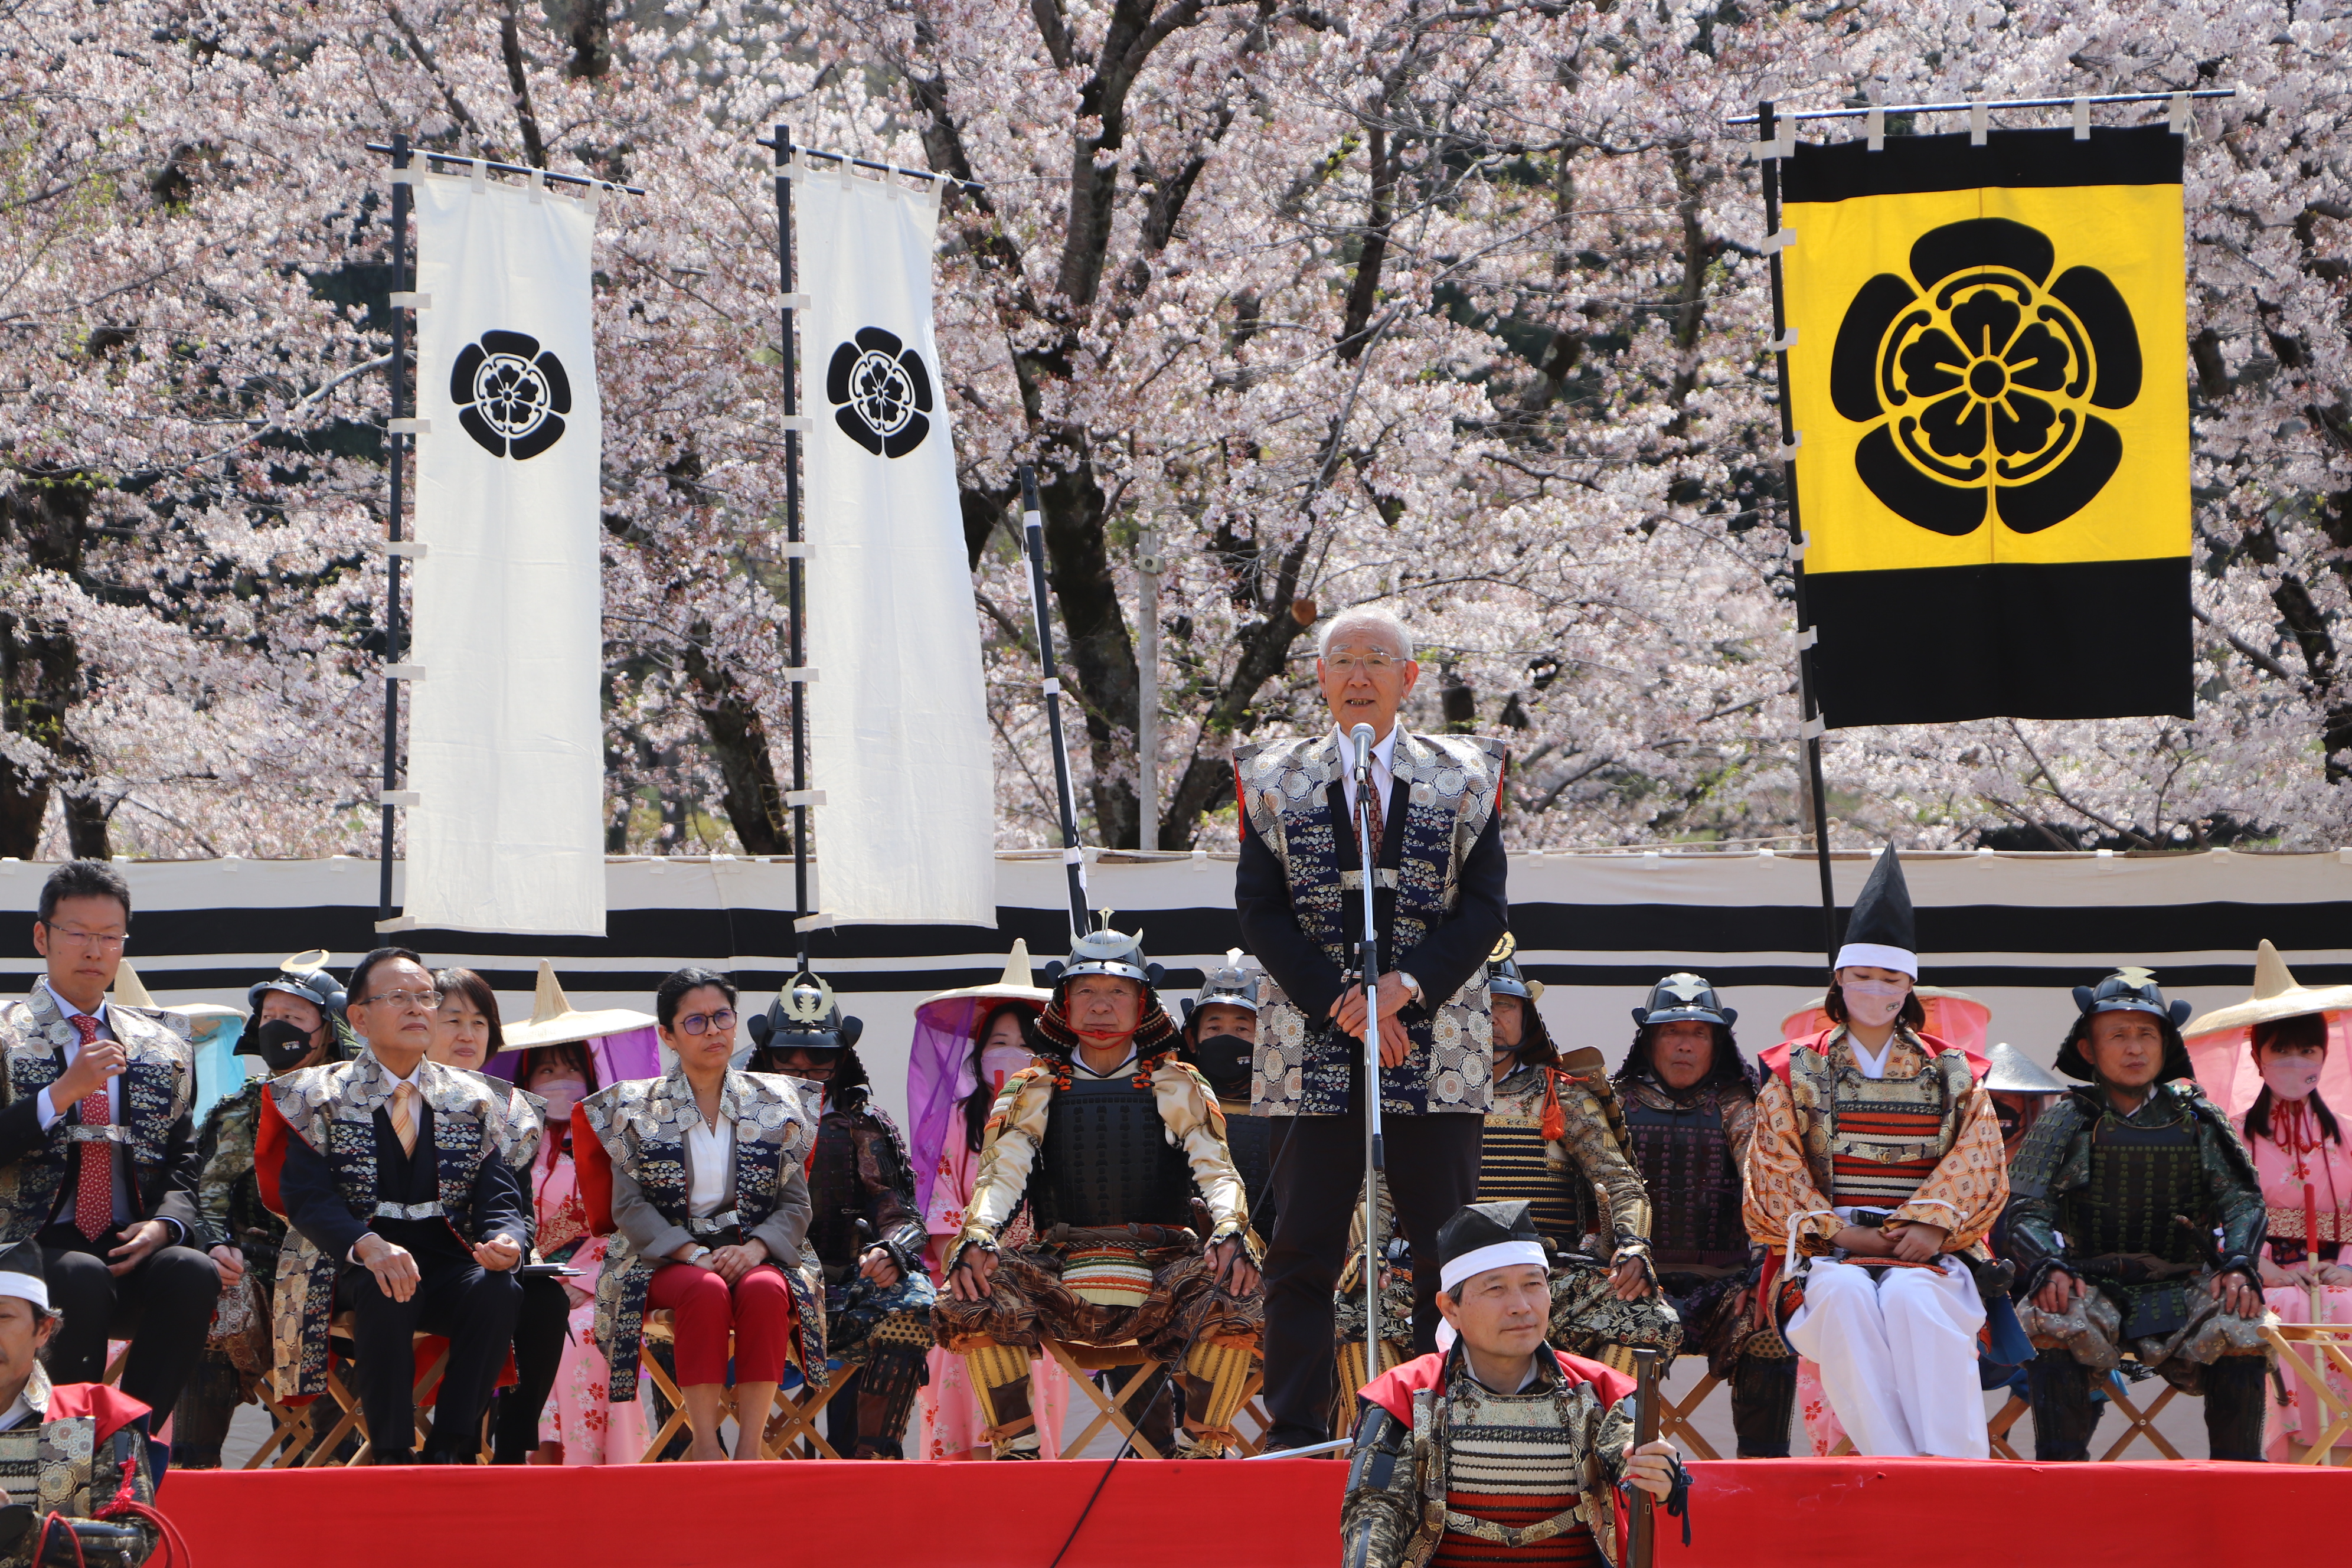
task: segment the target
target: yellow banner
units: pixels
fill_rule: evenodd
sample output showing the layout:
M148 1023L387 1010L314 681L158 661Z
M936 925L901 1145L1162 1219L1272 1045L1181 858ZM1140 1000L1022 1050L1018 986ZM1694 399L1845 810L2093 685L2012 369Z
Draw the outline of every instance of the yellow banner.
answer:
M1807 574L2021 563L2078 563L2186 556L2190 542L2182 191L2172 184L1935 191L1787 205L1782 222L1794 237L1783 258L1787 324L1798 334L1788 362Z

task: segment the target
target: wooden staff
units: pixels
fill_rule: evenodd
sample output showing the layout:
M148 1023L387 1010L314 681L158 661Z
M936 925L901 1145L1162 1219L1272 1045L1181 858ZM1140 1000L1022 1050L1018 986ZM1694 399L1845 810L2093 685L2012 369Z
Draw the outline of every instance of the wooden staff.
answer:
M1657 1439L1659 1428L1658 1350L1649 1347L1633 1348L1635 1380L1635 1450ZM1628 1568L1652 1568L1654 1533L1654 1501L1650 1493L1637 1487L1633 1489L1633 1511L1629 1531Z

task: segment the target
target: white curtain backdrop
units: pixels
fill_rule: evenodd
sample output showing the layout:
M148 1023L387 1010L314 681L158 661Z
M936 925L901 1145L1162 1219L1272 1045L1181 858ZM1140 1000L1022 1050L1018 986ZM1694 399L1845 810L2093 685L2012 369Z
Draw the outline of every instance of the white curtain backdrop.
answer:
M600 423L590 294L593 207L556 189L428 175L416 184L417 289L430 300L418 315L417 412L429 426L418 437L415 532L429 552L415 569L414 661L425 668L411 697L408 784L421 798L408 813L404 918L419 928L601 935L605 930L601 712Z
M813 813L824 910L843 923L996 923L992 747L986 719L976 616L961 523L950 430L932 321L931 260L938 214L936 191L831 171L798 170L793 193L799 282L811 302L801 315L803 405L814 425L807 442L808 661L818 676L807 691L813 784L826 798Z

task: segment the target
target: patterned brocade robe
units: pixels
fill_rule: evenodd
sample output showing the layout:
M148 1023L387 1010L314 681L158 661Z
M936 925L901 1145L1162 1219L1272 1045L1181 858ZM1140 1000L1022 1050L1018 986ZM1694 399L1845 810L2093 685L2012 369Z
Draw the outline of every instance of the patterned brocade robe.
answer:
M152 1510L156 1498L146 1433L137 1421L146 1407L104 1384L52 1385L44 1365L36 1360L22 1394L37 1418L0 1433L0 1502L29 1508L36 1516L35 1528L0 1556L0 1568L23 1568L41 1537L40 1519L53 1511L68 1521L89 1521L121 1499ZM134 1563L146 1561L161 1535L147 1520L123 1514L105 1522L136 1530L145 1541L131 1555ZM67 1540L67 1531L52 1528L43 1557L49 1563L79 1557Z
M657 1212L673 1226L687 1226L690 1205L685 1150L687 1131L701 1116L682 1068L661 1079L625 1080L599 1090L580 1102L580 1110L613 1166L628 1172ZM807 1203L792 1180L803 1172L815 1133L810 1102L796 1081L778 1076L729 1071L720 1093L719 1116L734 1124L734 1213L747 1233L789 1205ZM669 1259L637 1256L624 1232L611 1236L596 1286L595 1338L608 1356L610 1400L619 1405L635 1397L646 1290L654 1272ZM786 1279L796 1307L795 1358L814 1386L826 1383L823 1289L814 1260L798 1257L772 1258Z
M189 1020L180 1014L108 1004L109 1026L125 1051L128 1065L121 1079L121 1122L87 1133L128 1145L133 1181L130 1195L133 1218L153 1217L145 1208L144 1196L161 1185L167 1193L176 1179L183 1192L193 1187L196 1176L191 1110L195 1093ZM0 1018L0 1041L5 1041L5 1074L0 1074L0 1107L28 1099L56 1081L64 1072L63 1048L79 1037L44 984L37 981L26 998L9 1003ZM52 1124L33 1153L0 1165L0 1242L31 1237L56 1214L61 1191L73 1180L74 1151L86 1135L69 1110Z
M1447 1353L1423 1356L1389 1372L1366 1388L1353 1438L1341 1517L1343 1568L1454 1568L1478 1563L1615 1564L1619 1559L1619 1483L1633 1431L1633 1381L1603 1365L1538 1346L1537 1381L1514 1394L1499 1394L1471 1377L1461 1346Z
M269 1103L289 1131L326 1162L338 1190L355 1217L367 1222L379 1213L374 1116L392 1100L396 1080L370 1050L355 1058L289 1073L266 1084ZM512 1166L527 1165L536 1152L544 1126L535 1116L520 1124L511 1117L509 1087L427 1059L418 1062L413 1080L432 1117L439 1214L468 1245L478 1239L471 1212L473 1190L483 1165L493 1159ZM273 1298L273 1379L281 1398L326 1393L328 1342L336 1279L343 1259L328 1257L299 1231L290 1229L279 1256Z
M1331 821L1328 793L1343 773L1338 742L1326 734L1235 749L1237 788L1249 826L1282 865L1300 928L1344 973L1361 931L1349 921L1347 893L1363 887L1362 871L1341 869L1357 854L1352 840L1343 845ZM1407 954L1458 905L1458 869L1494 813L1507 759L1501 743L1475 737L1416 735L1399 728L1392 753L1392 775L1409 790L1397 870L1375 872L1380 886L1394 878L1395 907L1389 952ZM1486 1112L1491 1100L1492 1026L1486 971L1482 963L1455 994L1405 1010L1412 1051L1402 1064L1381 1071L1382 1113ZM1360 1045L1305 1014L1268 974L1262 983L1252 1107L1259 1115L1337 1114L1347 1110L1349 1071Z
M1888 1045L1885 1078L1873 1081L1860 1071L1843 1026L1765 1053L1769 1071L1757 1100L1754 1128L1744 1173L1746 1226L1750 1238L1774 1251L1793 1250L1790 1262L1826 1254L1843 1224L1832 1205L1885 1209L1893 1219L1937 1226L1948 1231L1944 1250L1990 1260L1983 1242L2000 1215L2009 1193L2005 1151L1990 1097L1976 1086L1966 1054L1901 1025ZM1773 1063L1786 1052L1787 1079Z

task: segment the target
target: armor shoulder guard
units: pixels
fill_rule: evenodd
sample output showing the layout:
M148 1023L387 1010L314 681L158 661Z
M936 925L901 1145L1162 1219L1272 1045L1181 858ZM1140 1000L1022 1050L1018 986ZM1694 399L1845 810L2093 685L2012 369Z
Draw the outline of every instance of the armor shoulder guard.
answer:
M2086 1109L2078 1095L2065 1094L2038 1117L2011 1164L2011 1196L2036 1199L2051 1196L2051 1187L2075 1139L2083 1135L2088 1124Z
M2221 1108L2212 1100L2194 1079L2175 1079L2158 1087L2180 1102L2189 1116L2205 1124L2217 1140L2231 1167L2247 1186L2259 1191L2262 1181L2251 1152L2237 1126Z
M1613 1080L1610 1078L1602 1053L1596 1048L1587 1047L1562 1054L1559 1067L1549 1070L1572 1081L1598 1103L1605 1117L1614 1142L1630 1162L1633 1156L1633 1138Z
M265 1080L249 1080L232 1092L216 1100L207 1111L198 1130L197 1137L200 1144L206 1137L216 1137L230 1118L239 1114L250 1114L257 1109Z

